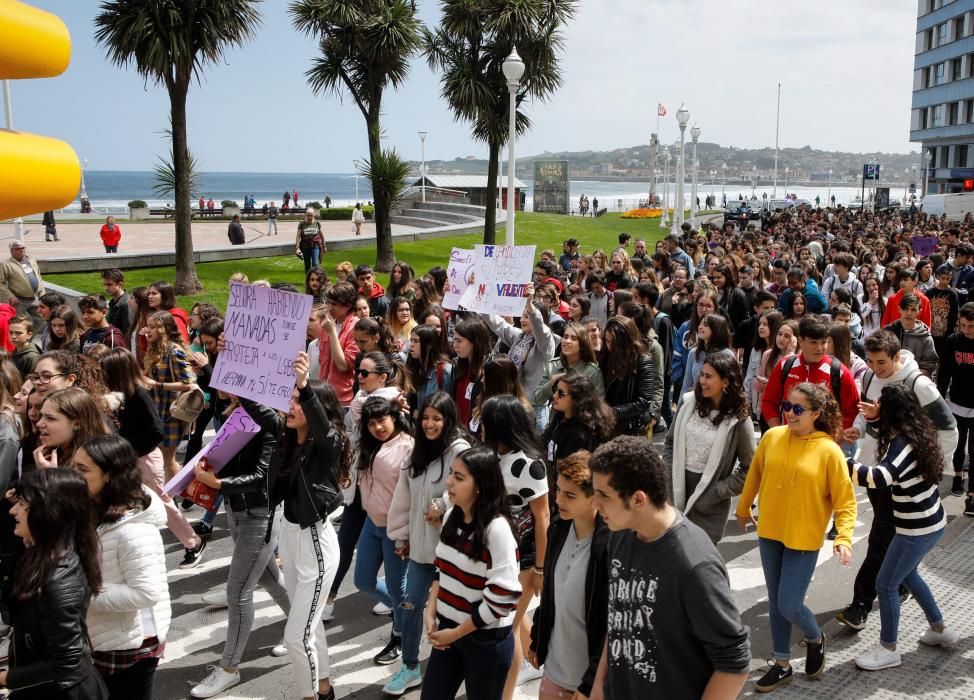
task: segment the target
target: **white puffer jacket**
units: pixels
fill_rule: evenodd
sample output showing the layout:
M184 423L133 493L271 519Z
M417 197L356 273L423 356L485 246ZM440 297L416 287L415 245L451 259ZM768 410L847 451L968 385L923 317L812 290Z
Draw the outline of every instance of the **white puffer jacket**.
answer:
M166 641L171 619L171 610L164 550L159 528L166 523L165 508L160 498L143 486L143 491L151 497L151 505L145 511L131 511L116 522L99 526L98 533L101 544L101 562L104 588L91 602L87 616L87 624L93 651L113 651L139 648L147 636L156 636L162 642ZM143 624L143 609L152 621L155 630L147 630Z

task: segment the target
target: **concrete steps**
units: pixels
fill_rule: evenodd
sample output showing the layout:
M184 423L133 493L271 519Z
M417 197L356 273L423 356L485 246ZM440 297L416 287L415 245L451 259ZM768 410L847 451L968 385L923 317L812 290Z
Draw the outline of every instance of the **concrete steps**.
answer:
M398 224L424 228L428 228L454 224L474 224L481 223L485 216L485 208L473 205L436 202L422 202L413 200L405 202L392 214L391 221Z
M412 208L434 211L448 212L456 214L462 214L476 218L483 219L485 215L485 207L474 205L458 203L432 202L423 202L415 200L411 202Z
M422 228L436 228L441 226L448 225L455 222L438 219L402 214L397 215L395 214L390 217L391 223L407 226ZM411 210L405 210L408 212Z

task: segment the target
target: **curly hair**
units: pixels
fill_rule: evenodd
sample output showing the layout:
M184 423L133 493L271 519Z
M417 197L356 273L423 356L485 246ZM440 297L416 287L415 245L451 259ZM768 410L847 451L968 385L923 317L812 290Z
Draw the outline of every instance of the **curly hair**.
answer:
M619 436L597 448L589 461L591 472L607 475L609 485L625 503L638 491L642 491L656 508L661 509L666 504L670 487L670 470L652 444L645 437L627 436Z
M602 395L598 393L590 380L582 374L570 374L559 379L557 383L562 383L568 386L568 393L572 400L572 417L590 432L597 444L605 443L616 434L616 421L615 414Z
M148 372L170 354L172 346L176 346L189 353L173 316L167 311L157 311L149 316L147 323L148 328L154 326L159 330L157 340L148 343L148 347L145 354L143 368Z
M825 387L807 382L803 382L791 389L801 393L807 398L811 411L820 411L820 415L814 422L815 429L826 433L837 442L841 441L842 417L839 406L831 392Z
M891 384L884 387L879 398L879 413L877 427L877 455L885 455L893 438L902 434L909 442L923 478L930 483L938 484L942 477L944 458L937 436L937 428L921 407L915 393L902 384Z
M694 387L696 410L701 419L709 419L711 412L716 410L717 414L711 419L713 425L718 426L729 416L743 421L749 417L750 411L744 389L743 380L739 362L733 357L725 353L710 353L705 356L703 364L711 367L721 379L726 380L728 384L721 394L719 402L715 406L713 401L703 395L700 383L697 381Z

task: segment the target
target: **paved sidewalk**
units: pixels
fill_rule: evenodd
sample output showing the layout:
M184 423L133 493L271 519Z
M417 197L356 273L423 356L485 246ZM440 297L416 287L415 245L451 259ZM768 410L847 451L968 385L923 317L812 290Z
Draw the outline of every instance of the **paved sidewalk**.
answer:
M810 681L803 676L804 661L799 659L795 666L795 680L770 694L776 698L818 698L831 700L854 699L888 699L927 698L939 700L969 700L974 697L974 544L974 519L959 516L950 523L943 538L921 565L921 571L945 617L945 622L959 633L961 642L953 649L925 646L916 641L928 625L919 606L911 599L901 609L898 649L902 655L902 666L877 672L861 671L853 660L879 640L879 616L878 607L871 613L865 629L855 634L833 619L822 627L828 639L826 672L818 680ZM766 670L762 668L753 675L742 697L770 697L753 692L753 682Z

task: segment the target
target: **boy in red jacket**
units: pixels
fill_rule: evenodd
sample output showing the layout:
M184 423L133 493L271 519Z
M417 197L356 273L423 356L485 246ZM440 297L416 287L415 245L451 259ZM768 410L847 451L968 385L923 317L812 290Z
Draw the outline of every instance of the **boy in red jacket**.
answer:
M924 323L928 328L932 327L932 314L930 300L917 288L918 274L914 268L908 268L899 272L898 276L899 290L886 301L886 306L881 321L881 326L885 328L900 318L900 301L904 296L912 294L920 300L920 308L918 320Z

